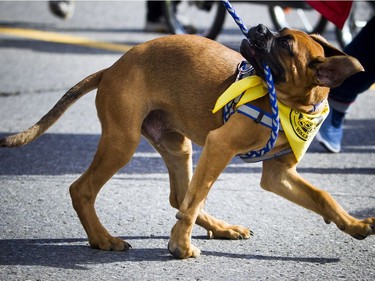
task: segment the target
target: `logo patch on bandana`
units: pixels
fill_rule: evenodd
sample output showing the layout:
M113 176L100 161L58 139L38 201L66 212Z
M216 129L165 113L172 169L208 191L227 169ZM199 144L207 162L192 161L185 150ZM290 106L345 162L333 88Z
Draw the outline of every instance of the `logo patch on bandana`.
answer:
M289 115L290 119L290 123L294 132L301 140L306 141L310 139L311 137L315 136L315 134L320 125L323 121L324 120L323 116L315 117L310 117L309 115L293 110L291 110Z

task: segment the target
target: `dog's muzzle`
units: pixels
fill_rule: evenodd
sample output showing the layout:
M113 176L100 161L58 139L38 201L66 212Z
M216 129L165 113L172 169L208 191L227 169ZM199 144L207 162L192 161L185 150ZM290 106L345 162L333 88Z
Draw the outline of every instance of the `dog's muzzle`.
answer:
M285 80L285 74L282 65L279 61L278 54L274 49L278 47L274 45L277 37L277 34L269 30L265 25L259 24L259 25L250 29L247 35L247 39L242 40L240 48L240 52L242 56L254 66L257 75L264 79L263 67L263 63L269 65L271 69L275 83Z
M261 53L266 54L270 52L271 46L273 41L276 36L264 25L263 24L259 24L259 25L250 29L247 35L248 40L250 41L254 49L259 53Z

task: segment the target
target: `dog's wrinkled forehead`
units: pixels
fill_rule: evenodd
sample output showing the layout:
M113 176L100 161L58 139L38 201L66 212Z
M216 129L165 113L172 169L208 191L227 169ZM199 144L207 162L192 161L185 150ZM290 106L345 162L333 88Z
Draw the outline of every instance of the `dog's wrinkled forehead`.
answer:
M311 57L317 57L346 56L346 54L332 45L323 37L317 34L311 34L309 35L301 31L285 28L278 32L278 36L289 36L293 37L293 48L305 49L309 53Z
M299 50L300 55L301 54L302 49L306 56L313 58L320 56L325 56L325 52L323 42L326 42L324 38L318 35L309 35L304 32L298 30L285 28L278 32L278 38L288 38L292 45L292 50ZM328 42L325 44L329 45Z

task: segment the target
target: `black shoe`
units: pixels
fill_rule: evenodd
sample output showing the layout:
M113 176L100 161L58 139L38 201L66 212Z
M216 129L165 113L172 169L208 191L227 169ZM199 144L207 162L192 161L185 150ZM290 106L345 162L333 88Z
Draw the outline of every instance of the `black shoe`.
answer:
M73 15L74 11L74 5L75 7L74 1L49 1L49 8L52 13L53 14L58 17L63 19L67 19L71 17Z

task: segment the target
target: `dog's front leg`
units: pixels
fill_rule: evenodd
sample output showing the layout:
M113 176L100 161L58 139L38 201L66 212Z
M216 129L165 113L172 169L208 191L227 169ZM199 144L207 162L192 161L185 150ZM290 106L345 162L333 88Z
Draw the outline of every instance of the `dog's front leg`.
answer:
M265 141L269 134L269 130L263 126L253 122L249 122L248 117L240 114L234 114L226 124L208 134L201 156L183 201L176 216L178 220L172 229L171 236L168 248L172 255L178 258L196 257L200 254L200 250L190 244L192 229L195 221L213 234L213 237L234 239L249 238L251 234L250 230L244 227L231 225L213 218L202 210L208 193L213 184L227 165L236 154L251 150L263 146ZM255 138L253 132L258 132Z
M186 258L199 256L200 250L191 244L191 235L194 224L199 214L202 209L208 193L214 182L235 154L235 151L223 143L222 139L224 131L220 127L220 129L210 132L208 136L199 161L186 194L177 214L176 217L178 221L172 229L171 236L168 246L170 253L177 258Z
M192 230L199 213L203 207L204 202L211 187L216 179L233 156L231 151L221 152L220 153L214 143L210 143L214 138L212 137L213 133L210 133L206 140L206 144L203 150L195 172L184 199L176 216L178 220L174 227L172 228L171 237L168 246L170 253L177 258L183 258L196 257L200 255L200 250L190 243ZM215 161L210 161L210 159L215 159Z
M322 216L326 223L334 222L339 229L347 233L357 239L363 239L372 234L375 234L375 218L368 218L364 220L359 220L349 215L332 197L328 192L319 189L308 182L299 175L296 170L296 163L292 154L290 154L279 159L265 161L263 164L263 171L261 185L264 189L271 191L281 196Z

